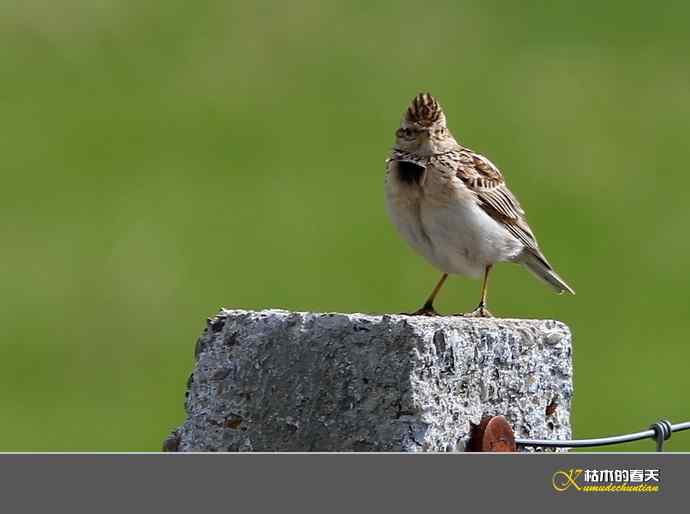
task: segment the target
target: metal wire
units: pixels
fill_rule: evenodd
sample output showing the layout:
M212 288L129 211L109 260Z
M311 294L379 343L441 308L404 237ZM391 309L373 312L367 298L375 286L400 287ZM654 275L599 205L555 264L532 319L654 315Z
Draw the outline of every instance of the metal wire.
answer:
M643 431L634 433L602 438L574 440L549 440L527 439L516 438L515 441L518 446L549 447L590 447L612 445L651 438L656 440L657 444L657 451L662 451L663 447L663 442L669 438L672 433L686 430L690 430L690 422L685 422L676 424L672 424L664 419L652 425L650 429Z

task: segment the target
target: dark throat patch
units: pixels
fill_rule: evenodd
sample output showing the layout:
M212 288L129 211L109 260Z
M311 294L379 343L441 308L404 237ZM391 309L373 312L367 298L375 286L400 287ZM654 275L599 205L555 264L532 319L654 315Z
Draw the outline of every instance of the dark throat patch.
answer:
M410 161L397 161L397 172L401 181L409 185L419 184L421 178L425 171L425 167Z

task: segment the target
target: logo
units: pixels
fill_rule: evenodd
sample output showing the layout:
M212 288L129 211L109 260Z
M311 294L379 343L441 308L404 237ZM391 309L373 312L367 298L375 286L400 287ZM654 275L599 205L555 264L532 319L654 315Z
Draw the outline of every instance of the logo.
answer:
M579 469L571 468L557 470L552 477L552 485L555 491L561 493L569 490L586 493L606 493L610 492L623 493L655 493L660 491L660 469Z

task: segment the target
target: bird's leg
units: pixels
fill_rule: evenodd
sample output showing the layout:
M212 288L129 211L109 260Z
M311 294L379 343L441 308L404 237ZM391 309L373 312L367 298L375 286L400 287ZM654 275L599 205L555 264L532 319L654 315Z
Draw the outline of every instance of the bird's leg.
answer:
M485 269L481 291L481 297L480 302L478 306L475 310L465 315L475 317L493 317L486 307L486 301L488 285L488 281L489 273L493 265L487 265Z
M448 273L444 273L423 306L418 310L408 315L440 316L435 310L433 306L433 302L436 296L440 290L448 276Z

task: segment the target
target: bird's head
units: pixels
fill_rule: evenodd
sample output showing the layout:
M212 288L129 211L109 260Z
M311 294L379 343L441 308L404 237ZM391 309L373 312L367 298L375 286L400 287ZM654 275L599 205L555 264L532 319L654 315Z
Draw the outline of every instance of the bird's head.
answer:
M456 147L457 143L447 128L445 115L438 101L428 93L420 93L414 98L404 114L400 127L396 132L396 148L405 151L422 156L427 156L446 152Z

